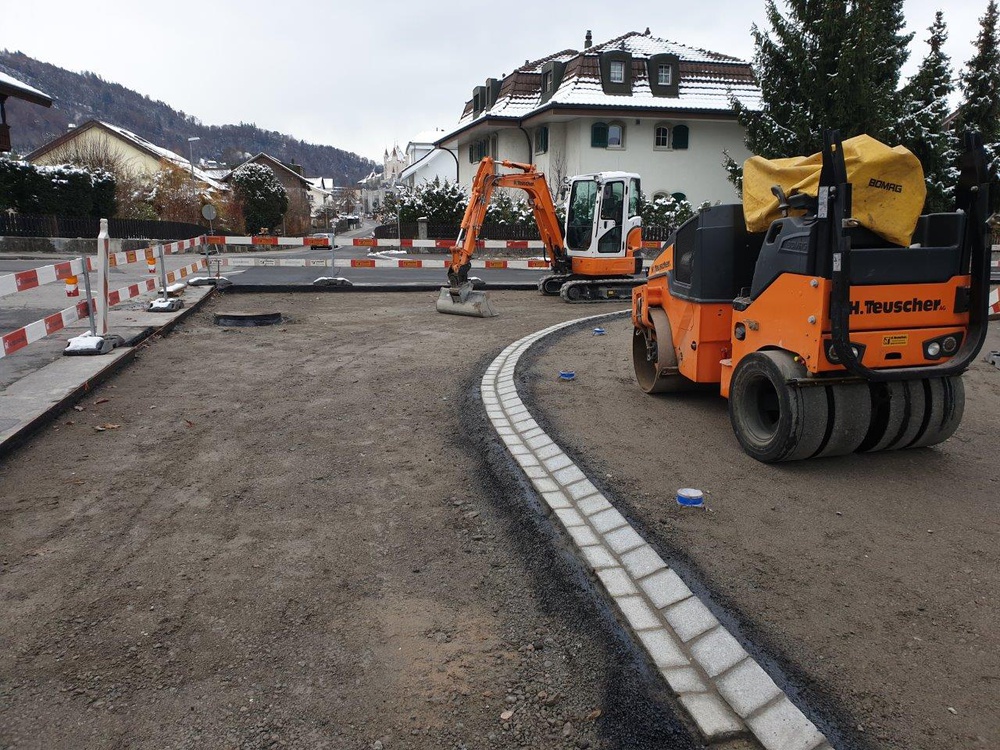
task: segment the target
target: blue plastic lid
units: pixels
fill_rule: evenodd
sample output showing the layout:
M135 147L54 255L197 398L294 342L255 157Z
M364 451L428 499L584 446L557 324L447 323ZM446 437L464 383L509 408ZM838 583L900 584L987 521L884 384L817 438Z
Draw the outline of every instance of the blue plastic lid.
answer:
M677 501L679 505L690 507L701 507L704 503L704 495L701 490L690 488L682 488L677 491Z
M569 370L564 370L559 373L560 379L565 380L575 380L575 371Z

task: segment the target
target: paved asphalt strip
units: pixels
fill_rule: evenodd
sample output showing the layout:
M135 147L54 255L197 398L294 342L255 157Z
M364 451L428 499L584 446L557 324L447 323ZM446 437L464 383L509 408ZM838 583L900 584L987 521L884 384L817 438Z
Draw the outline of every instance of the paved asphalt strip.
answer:
M622 314L617 312L578 319L543 329L508 346L488 367L481 382L482 400L494 428L559 523L572 539L580 557L598 579L670 687L708 741L752 735L768 750L832 750L832 745L690 589L537 423L518 395L513 373L521 356L536 342L563 328Z

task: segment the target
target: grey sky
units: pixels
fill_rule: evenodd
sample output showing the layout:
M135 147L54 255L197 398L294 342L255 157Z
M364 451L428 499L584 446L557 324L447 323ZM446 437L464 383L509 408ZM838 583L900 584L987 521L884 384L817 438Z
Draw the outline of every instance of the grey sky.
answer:
M750 24L764 25L763 0L690 3L577 0L571 3L472 3L449 0L427 3L398 0L355 0L344 2L234 0L153 2L43 0L5 3L0 48L21 51L33 57L75 71L87 70L177 108L207 124L250 122L312 142L333 145L381 161L383 150L432 128L452 129L475 85L510 72L525 61L568 48L581 49L587 28L592 30L595 44L648 26L656 37L749 59L753 55ZM957 72L968 61L987 0L958 0L944 8L950 38L947 51ZM943 0L905 0L908 29L917 31L906 73L911 73L926 52L926 30Z

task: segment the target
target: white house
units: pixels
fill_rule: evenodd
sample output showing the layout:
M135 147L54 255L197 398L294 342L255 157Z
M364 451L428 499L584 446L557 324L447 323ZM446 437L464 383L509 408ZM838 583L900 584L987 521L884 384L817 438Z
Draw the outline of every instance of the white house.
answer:
M689 47L652 36L648 29L644 33L632 32L595 46L588 31L583 51L565 50L526 64L501 80L491 79L473 89L456 129L437 139L434 145L458 152L460 181L468 186L482 156L536 164L553 185L568 176L606 170L632 171L641 174L643 191L650 198L663 194L681 194L692 203L736 200L735 192L722 167L724 149L739 163L748 158L743 131L730 107L730 94L755 109L761 97L748 63L731 56Z
M402 184L411 188L437 180L442 183L446 181L454 183L458 178L458 157L454 151L435 147L434 142L445 135L444 131L435 130L418 134L411 139L406 148L406 167L401 171L399 179Z

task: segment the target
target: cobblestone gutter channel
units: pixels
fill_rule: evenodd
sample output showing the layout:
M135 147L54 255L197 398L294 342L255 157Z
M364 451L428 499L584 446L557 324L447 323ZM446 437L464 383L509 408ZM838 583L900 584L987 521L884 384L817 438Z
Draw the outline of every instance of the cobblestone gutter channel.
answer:
M597 578L665 680L709 743L737 737L753 737L767 750L832 750L832 745L690 589L552 439L539 426L518 395L513 373L521 356L534 344L555 331L589 321L622 314L618 312L583 318L543 329L508 346L488 367L481 382L482 400L493 426L554 517L572 539L582 561Z

